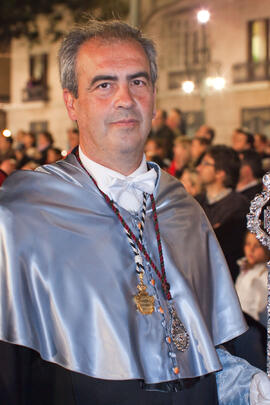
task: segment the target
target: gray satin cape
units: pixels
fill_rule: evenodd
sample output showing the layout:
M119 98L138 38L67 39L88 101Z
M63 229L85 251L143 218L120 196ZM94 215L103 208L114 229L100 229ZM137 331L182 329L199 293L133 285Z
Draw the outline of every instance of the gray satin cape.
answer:
M1 287L0 339L37 350L44 359L72 370L97 378L118 380L135 379L144 379L147 384L202 375L218 370L221 366L214 347L235 337L244 332L246 328L231 279L219 246L204 214L195 201L185 191L180 183L153 164L159 174L155 190L155 195L167 276L177 311L190 336L190 344L186 353L179 352L165 339L169 334L170 319L166 302L157 277L146 262L148 292L155 296L156 308L163 307L164 315L157 310L151 315L142 315L137 311L133 300L138 282L133 253L120 223L74 155L69 155L67 159L52 165L43 166L36 172L16 172L8 178L0 192L0 265ZM155 263L159 266L159 261L151 205L148 199L144 238L144 244ZM121 208L123 216L135 233L137 217ZM175 375L173 369L177 366L180 370L179 375ZM155 288L149 281L153 278L156 282Z

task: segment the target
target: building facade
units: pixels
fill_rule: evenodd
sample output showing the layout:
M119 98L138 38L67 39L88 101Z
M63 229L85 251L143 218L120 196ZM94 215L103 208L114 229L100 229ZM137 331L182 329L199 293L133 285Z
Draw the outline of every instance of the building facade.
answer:
M167 110L174 107L180 108L185 114L188 125L188 131L191 136L200 123L204 122L217 129L217 142L230 143L230 138L233 130L238 127L243 126L253 131L265 133L270 136L270 19L270 2L266 0L255 2L251 0L207 0L200 2L190 0L170 1L160 0L152 3L152 8L148 6L142 22L143 29L151 34L158 45L159 55L159 74L157 102L158 106ZM225 79L225 88L219 91L214 90L208 78L221 77ZM205 24L199 24L196 17L202 7L210 11L210 20ZM195 90L190 94L185 94L182 89L182 83L187 80L192 80L195 84Z
M140 24L144 32L151 35L157 45L159 55L158 59L159 71L157 98L157 106L168 110L174 107L180 108L185 113L189 135L193 135L197 127L204 122L216 129L218 142L229 143L232 132L235 128L243 126L252 131L265 133L270 136L270 0L261 0L257 3L253 0L206 0L202 3L192 0L148 0L140 3ZM73 124L69 119L65 110L58 76L57 55L59 43L51 43L44 27L44 35L40 44L31 45L24 39L12 41L10 52L10 98L0 99L0 112L6 116L6 124L14 134L20 129L36 131L47 129L55 136L57 146L67 148L66 132ZM210 11L210 20L205 24L199 24L195 15L202 6ZM223 77L226 84L223 90L214 90L208 78ZM187 80L195 82L195 90L190 94L185 94L182 88L182 83ZM70 26L70 20L67 16L66 25ZM46 21L41 19L41 25L46 26Z

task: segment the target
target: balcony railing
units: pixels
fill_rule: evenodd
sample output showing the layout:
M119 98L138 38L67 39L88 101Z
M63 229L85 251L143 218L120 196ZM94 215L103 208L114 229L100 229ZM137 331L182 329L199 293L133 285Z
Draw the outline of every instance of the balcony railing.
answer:
M264 62L259 62L235 64L232 68L233 78L233 83L237 84L238 83L252 82L257 81L261 81L270 80L270 61L262 61Z
M48 87L41 84L35 84L37 85L29 86L28 85L25 89L24 87L22 97L23 102L38 101L48 101Z

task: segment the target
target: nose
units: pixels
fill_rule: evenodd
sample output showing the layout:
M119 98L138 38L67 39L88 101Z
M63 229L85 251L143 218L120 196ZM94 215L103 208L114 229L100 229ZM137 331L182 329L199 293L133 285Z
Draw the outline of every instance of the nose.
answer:
M119 85L119 86L115 95L115 107L118 108L130 109L131 108L134 106L134 99L130 88L128 84L122 84L124 85Z

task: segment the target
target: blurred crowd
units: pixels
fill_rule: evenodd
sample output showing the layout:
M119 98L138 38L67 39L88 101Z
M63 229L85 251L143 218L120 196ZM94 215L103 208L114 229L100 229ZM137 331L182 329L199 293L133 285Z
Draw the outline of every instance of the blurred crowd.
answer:
M61 159L75 147L79 142L79 131L75 128L67 130L68 146L68 151L63 151L59 148L55 146L55 140L52 134L46 130L36 134L22 130L18 131L15 137L0 135L0 186L1 186L6 177L16 170L34 170L39 166L45 164L53 163Z
M244 312L252 334L252 339L263 341L266 331L267 277L267 270L266 263L270 259L269 252L261 246L254 235L246 231L246 216L249 211L250 201L263 190L262 177L266 171L270 170L270 142L266 135L257 133L253 134L243 128L236 128L229 137L230 145L216 143L215 129L207 125L202 125L192 138L186 135L186 127L181 110L174 108L168 112L158 109L152 123L152 128L145 146L145 152L147 160L156 162L167 172L181 181L187 192L193 196L204 210L213 228L225 256ZM55 146L54 138L51 133L44 131L36 135L25 131L19 131L14 138L0 135L0 186L8 175L17 169L28 170L33 170L40 165L54 162L63 158L61 150ZM251 362L261 368L265 366L265 350L262 343L253 351L255 358ZM77 129L71 129L67 132L68 144L67 154L79 143L79 134Z
M146 159L157 162L165 171L179 179L187 191L194 197L204 210L213 228L227 261L239 298L244 313L250 328L248 333L242 336L240 346L234 347L235 353L247 359L261 368L265 368L266 315L267 295L267 262L270 258L268 250L260 245L255 236L246 230L246 216L249 211L250 201L263 190L262 178L265 172L270 170L270 141L265 134L256 133L254 134L243 128L236 128L228 138L229 144L217 144L215 129L207 125L202 125L196 132L193 139L186 135L186 128L181 111L175 108L170 111L158 110L153 122L151 132L145 147ZM251 353L243 352L243 347L249 347L253 341L253 359L249 357Z

